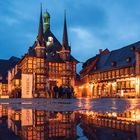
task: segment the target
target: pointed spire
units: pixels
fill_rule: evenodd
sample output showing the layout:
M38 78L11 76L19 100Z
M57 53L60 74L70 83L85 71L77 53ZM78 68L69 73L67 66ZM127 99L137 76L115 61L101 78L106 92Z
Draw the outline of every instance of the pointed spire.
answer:
M66 11L65 9L64 18L64 24L63 35L63 39L62 46L67 50L69 50L68 35L67 32L67 28L66 15Z
M43 42L44 36L43 29L43 25L42 12L42 2L41 5L40 18L39 24L38 37L37 38L40 44L44 43Z

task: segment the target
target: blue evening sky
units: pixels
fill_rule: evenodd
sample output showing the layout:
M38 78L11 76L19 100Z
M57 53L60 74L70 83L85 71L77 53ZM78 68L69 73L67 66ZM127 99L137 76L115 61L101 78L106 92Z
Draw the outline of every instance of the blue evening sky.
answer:
M140 40L140 1L138 0L132 1L134 0L0 0L0 59L7 59L11 56L15 56L20 57L27 52L28 47L33 44L36 38L38 30L38 26L40 10L40 3L42 2L43 6L43 10L47 9L51 16L51 29L52 31L60 41L62 40L63 26L64 10L67 9L67 19L69 40L72 50L72 55L82 62L98 53L98 50L107 48L113 50L135 42Z

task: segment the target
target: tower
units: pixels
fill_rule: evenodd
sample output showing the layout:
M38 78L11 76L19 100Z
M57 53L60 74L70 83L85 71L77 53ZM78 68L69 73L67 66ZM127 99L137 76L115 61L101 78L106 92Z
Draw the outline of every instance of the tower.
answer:
M35 48L36 56L42 58L46 57L45 56L45 52L46 46L45 48L44 34L43 26L42 11L42 5L41 8L40 17L39 26L37 40L37 44Z
M50 15L47 11L46 9L46 12L44 14L44 33L48 31L49 29L50 31Z
M36 68L34 72L34 92L35 92L34 96L37 97L45 97L46 81L45 82L46 76L45 67L46 51L46 46L44 36L43 24L42 13L42 5L41 7L40 18L39 22L39 26L37 39L35 48L36 56L35 61L36 59Z
M71 50L68 42L68 38L67 27L66 14L66 10L65 12L64 19L64 23L63 34L62 47L61 56L64 61L66 61L70 59L70 54Z

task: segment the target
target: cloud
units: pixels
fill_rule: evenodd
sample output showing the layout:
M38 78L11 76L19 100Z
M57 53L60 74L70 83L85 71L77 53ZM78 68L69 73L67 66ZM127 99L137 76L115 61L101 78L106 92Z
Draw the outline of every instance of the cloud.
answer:
M73 53L79 60L84 61L90 57L96 54L97 52L97 50L100 46L101 48L101 43L99 39L99 38L96 37L92 32L93 31L89 31L89 30L82 27L74 27L70 28L70 37L71 39L69 40L73 40L72 45L72 51Z
M3 22L9 26L12 26L20 23L19 20L15 19L17 18L9 17L8 16L3 18L5 19L0 22Z
M102 48L103 49L108 48L112 50L119 48L139 40L140 34L140 12L139 8L140 2L139 0L135 0L135 2L131 0L119 0L115 1L111 0L107 0L104 2L101 0L83 0L79 1L71 0L60 0L62 1L54 0L42 0L43 6L43 12L46 8L50 12L51 18L51 27L52 31L61 42L62 38L64 13L64 9L67 9L67 16L68 30L69 40L71 43L72 53L78 60L83 61L97 54L98 53L98 49ZM2 35L0 39L0 45L6 47L0 47L0 52L4 52L0 57L8 57L11 55L16 55L20 56L24 54L29 46L33 44L37 34L40 10L40 1L28 0L0 0L0 32ZM8 52L3 49L10 49ZM10 43L10 47L8 46Z

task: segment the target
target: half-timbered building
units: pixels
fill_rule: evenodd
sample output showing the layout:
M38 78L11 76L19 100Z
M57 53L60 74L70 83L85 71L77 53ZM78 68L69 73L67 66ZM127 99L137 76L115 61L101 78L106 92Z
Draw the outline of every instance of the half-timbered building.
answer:
M83 64L83 68L80 73L81 77L81 86L78 87L79 91L79 96L82 97L119 97L140 97L140 46L140 42L136 42L136 43L126 46L116 50L110 51L107 49L103 51L100 50L100 53L93 57L89 59Z
M76 76L76 65L78 62L71 54L71 46L69 45L67 29L66 15L65 13L64 22L64 26L62 44L60 43L51 31L50 26L50 14L46 11L43 16L42 13L42 7L41 9L38 33L37 38L33 45L34 46L29 47L28 52L22 57L20 61L13 70L9 71L9 83L11 83L10 93L12 97L19 97L20 93L23 98L42 97L52 97L52 95L50 95L52 90L55 85L60 86L70 86L74 88L75 84ZM15 83L17 80L17 84L14 86L12 83ZM16 81L14 82L11 81Z

